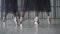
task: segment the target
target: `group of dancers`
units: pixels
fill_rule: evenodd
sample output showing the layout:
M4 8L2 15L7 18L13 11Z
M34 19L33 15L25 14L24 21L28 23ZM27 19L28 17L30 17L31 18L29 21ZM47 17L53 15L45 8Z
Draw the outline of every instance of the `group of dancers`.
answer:
M19 12L20 12L19 15L20 27L24 26L23 25L23 22L25 13L28 9L28 11L32 10L30 11L35 11L35 13L34 24L37 24L38 26L39 22L39 12L46 12L47 20L49 25L51 22L51 18L50 20L49 12L51 12L50 1L51 0L21 0L20 4L21 2L21 7L20 5L21 8ZM8 13L8 11L9 3L11 6L13 16L14 14L14 19L13 19L15 23L19 23L17 22L18 20L16 12L18 12L18 5L17 0L5 0L5 7L4 11L5 13L3 19L4 24L6 21L6 17Z

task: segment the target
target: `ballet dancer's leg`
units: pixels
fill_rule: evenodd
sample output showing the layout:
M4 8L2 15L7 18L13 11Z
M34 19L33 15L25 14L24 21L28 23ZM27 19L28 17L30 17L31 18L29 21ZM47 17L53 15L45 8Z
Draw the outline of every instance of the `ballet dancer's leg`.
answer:
M11 5L12 9L12 14L14 15L14 19L13 19L16 24L18 23L17 18L16 12L18 12L17 1L18 0L10 0Z
M34 17L35 24L39 24L39 10L35 10L35 19Z
M27 0L21 0L22 4L21 2L21 7L20 18L20 27L22 27L22 25L24 18L25 13L27 9Z
M5 0L5 4L4 13L3 22L5 22L7 14L8 14L8 10L9 0Z
M23 23L25 12L25 11L22 11L20 14L20 26L21 28Z
M51 20L49 15L49 11L47 10L46 9L46 13L48 24L52 23L51 22Z

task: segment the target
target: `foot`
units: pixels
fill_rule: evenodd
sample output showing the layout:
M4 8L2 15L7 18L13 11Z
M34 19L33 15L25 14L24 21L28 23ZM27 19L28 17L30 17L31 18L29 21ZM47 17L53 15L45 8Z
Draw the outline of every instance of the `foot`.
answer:
M15 18L13 19L16 25L18 22L17 17L13 17Z
M22 29L23 25L22 27L23 17L20 17L20 26Z
M23 20L23 17L20 17L20 22L24 21Z
M3 26L4 28L6 23L5 18L7 17L3 17Z
M20 25L21 29L23 25L21 23Z
M5 22L6 17L3 17L3 22Z
M37 16L34 20L35 23L34 24L38 25L39 24L39 20Z
M51 24L51 20L48 16L47 18L48 24Z

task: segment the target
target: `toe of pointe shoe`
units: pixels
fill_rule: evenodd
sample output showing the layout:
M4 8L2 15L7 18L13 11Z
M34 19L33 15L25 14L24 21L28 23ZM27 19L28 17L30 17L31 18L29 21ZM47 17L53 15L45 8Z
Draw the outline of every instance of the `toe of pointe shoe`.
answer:
M21 23L20 25L21 29L23 25Z
M47 20L49 25L50 23L51 25L51 20L50 19Z
M33 23L37 26L39 25L39 22L37 22Z

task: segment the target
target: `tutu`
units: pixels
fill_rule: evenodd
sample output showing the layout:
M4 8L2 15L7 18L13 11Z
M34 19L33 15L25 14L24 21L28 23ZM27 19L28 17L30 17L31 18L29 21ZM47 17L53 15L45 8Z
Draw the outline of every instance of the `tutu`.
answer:
M26 10L24 11L29 10L27 11L32 10L40 10L41 12L47 10L50 12L51 10L50 4L50 0L21 0L21 10Z
M21 0L21 11L32 10L34 9L33 6L32 0Z
M5 7L5 11L8 10L6 11L10 10L11 9L13 11L12 12L16 13L17 10L18 12L17 0L5 0L5 5L4 3ZM9 11L9 13L10 12L12 11ZM9 8L10 8L10 9L9 9Z
M47 10L50 12L51 10L50 4L50 0L35 0L35 8L34 6L35 10L40 10L41 12Z

